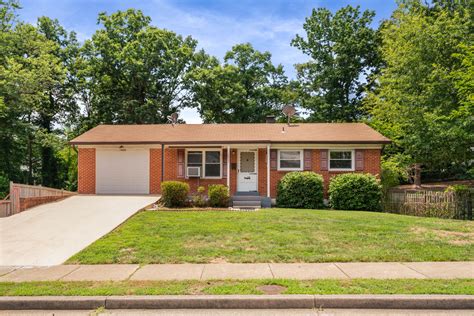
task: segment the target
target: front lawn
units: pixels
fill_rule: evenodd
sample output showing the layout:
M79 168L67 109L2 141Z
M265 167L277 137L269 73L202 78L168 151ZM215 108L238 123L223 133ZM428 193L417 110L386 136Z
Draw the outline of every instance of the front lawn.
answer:
M474 222L415 217L392 214L348 211L277 209L266 209L255 212L229 212L225 211L181 212L144 211L137 214L115 230L94 243L68 260L68 263L94 264L103 263L171 263L246 262L336 262L359 261L459 261L474 260Z
M381 280L354 279L352 280L309 280L305 281L291 280L221 280L199 281L148 281L144 282L132 281L110 282L66 282L60 281L42 282L0 283L0 296L91 296L114 295L194 295L209 294L216 295L239 294L245 295L250 294L457 294L474 295L474 281L467 279L448 280L430 279L423 280L415 279ZM275 288L268 287L269 285L278 286L275 293Z

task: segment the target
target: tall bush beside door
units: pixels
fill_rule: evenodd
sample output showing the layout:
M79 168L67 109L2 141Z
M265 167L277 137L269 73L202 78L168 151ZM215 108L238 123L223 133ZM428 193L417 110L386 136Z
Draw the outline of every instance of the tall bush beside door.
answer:
M228 187L224 185L220 184L216 184L218 185L209 185L208 188L208 193L209 205L213 207L227 207L229 203L230 196Z

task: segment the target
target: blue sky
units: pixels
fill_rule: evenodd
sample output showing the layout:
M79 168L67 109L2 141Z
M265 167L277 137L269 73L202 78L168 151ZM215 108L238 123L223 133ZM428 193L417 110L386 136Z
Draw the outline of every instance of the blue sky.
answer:
M283 65L289 78L295 76L293 65L308 59L296 49L290 46L291 39L297 34L303 34L302 27L305 18L311 14L312 8L325 7L333 11L349 4L354 6L360 5L363 10L368 9L376 11L374 27L383 19L388 18L396 6L395 0L367 0L353 1L321 0L317 1L289 0L264 0L260 1L242 0L227 1L191 0L114 0L20 0L23 8L19 13L21 19L34 24L38 17L43 15L53 18L57 18L66 29L75 31L81 41L90 37L98 27L97 18L99 12L111 13L115 11L131 8L141 9L144 13L152 18L152 23L158 27L168 29L185 36L189 35L198 40L199 46L205 49L207 53L214 55L221 59L234 44L248 42L261 51L267 50L272 53L274 63ZM189 109L182 112L181 116L189 123L197 123L201 121L195 111Z

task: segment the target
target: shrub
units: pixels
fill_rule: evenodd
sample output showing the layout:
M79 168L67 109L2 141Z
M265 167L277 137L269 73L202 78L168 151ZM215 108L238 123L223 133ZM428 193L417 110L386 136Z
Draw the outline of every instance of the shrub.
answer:
M0 199L2 199L6 197L8 195L9 191L9 179L2 173L0 173Z
M381 165L381 183L384 194L391 188L396 186L403 182L407 181L409 177L407 165L402 162L390 158L383 161Z
M356 210L379 211L381 207L381 195L382 197L381 186L376 177L370 174L350 173L336 175L331 179L329 187L329 196L331 208L345 210Z
M323 200L323 177L313 172L289 172L279 181L277 189L277 205L280 207L296 208L315 209L324 207Z
M201 186L200 185L197 189L197 193L193 196L193 205L197 207L205 207L207 203L207 202L204 195L205 189L205 187Z
M448 186L445 190L446 192L450 192L461 193L461 194L469 191L469 186L461 184L455 184Z
M188 184L183 182L177 181L166 181L161 183L161 194L162 192L161 201L165 207L178 207L185 206L187 202L188 194L190 189Z
M215 207L227 207L228 205L230 196L229 195L229 190L226 185L218 184L216 185L209 185L208 188L208 199L210 206Z

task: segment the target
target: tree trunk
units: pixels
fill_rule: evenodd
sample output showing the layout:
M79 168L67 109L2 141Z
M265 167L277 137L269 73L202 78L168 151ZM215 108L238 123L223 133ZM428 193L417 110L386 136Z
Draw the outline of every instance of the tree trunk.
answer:
M414 183L417 188L421 187L421 164L417 163L415 164L414 165Z

